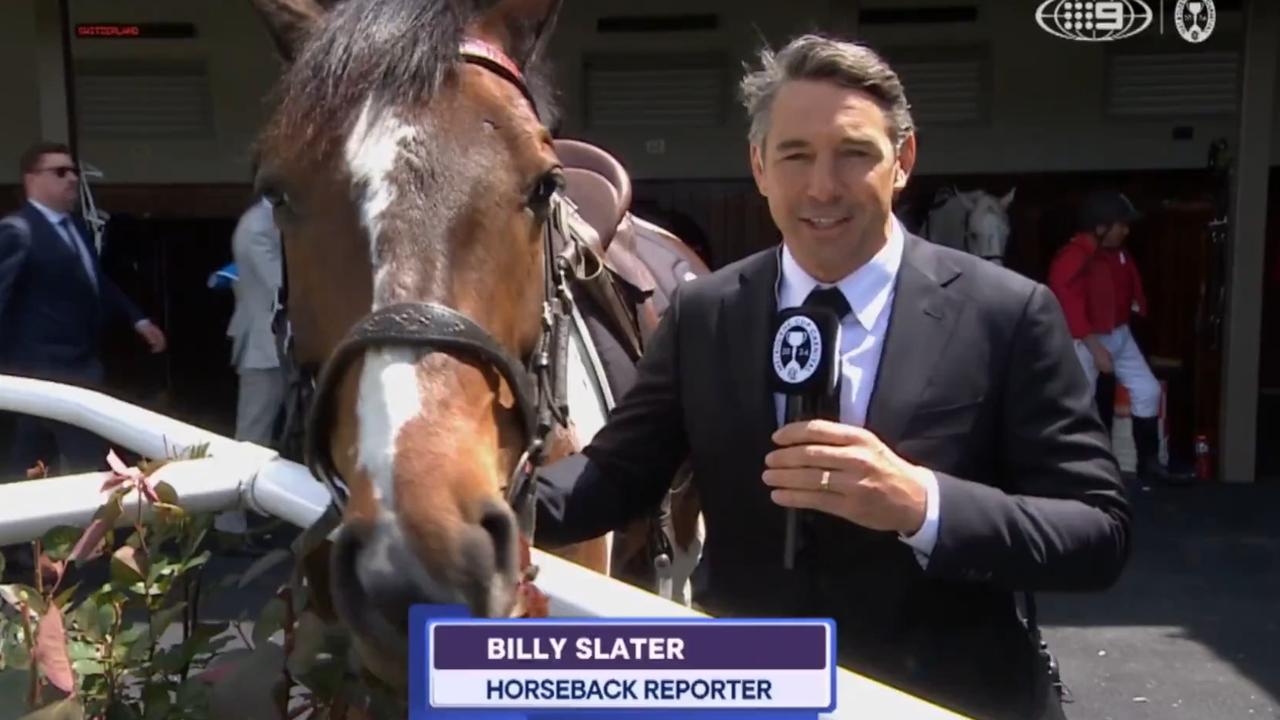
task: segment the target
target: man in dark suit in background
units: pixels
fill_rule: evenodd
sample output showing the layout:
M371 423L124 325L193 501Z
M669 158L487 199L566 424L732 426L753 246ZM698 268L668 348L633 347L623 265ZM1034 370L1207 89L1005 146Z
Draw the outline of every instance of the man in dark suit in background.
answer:
M74 213L77 205L79 172L67 145L42 141L25 150L19 161L26 201L20 210L0 221L0 372L92 387L102 384L103 370L99 355L102 334L109 320L127 321L156 354L165 350L166 338L101 270L88 227ZM10 480L22 477L25 469L42 459L55 474L104 468L106 444L92 434L64 424L24 416L15 423L13 446L0 459L6 462L0 478ZM65 467L59 462L59 453L67 460Z
M1016 591L1101 590L1115 582L1129 555L1130 508L1057 303L1047 288L1000 267L907 234L890 210L916 162L916 140L905 94L894 71L867 48L813 36L798 38L744 79L741 90L751 119L750 160L784 243L681 286L640 364L637 381L586 450L540 472L538 542L553 545L598 536L640 515L661 500L676 464L690 456L708 531L693 597L700 607L716 615L833 617L836 623L842 665L977 718L1046 718L1056 700L1041 681L1044 668L1017 613ZM783 401L768 382L774 315L805 301L841 308L839 422L783 423ZM783 568L785 509L800 508L804 519L795 569Z

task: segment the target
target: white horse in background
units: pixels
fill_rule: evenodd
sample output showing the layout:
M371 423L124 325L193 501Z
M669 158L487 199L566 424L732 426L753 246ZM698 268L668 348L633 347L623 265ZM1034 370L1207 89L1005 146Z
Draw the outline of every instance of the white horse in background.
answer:
M1000 265L1004 265L1004 258L1011 230L1008 209L1014 198L1016 187L1003 196L998 198L981 189L962 192L952 185L938 190L919 234L934 243L961 250Z

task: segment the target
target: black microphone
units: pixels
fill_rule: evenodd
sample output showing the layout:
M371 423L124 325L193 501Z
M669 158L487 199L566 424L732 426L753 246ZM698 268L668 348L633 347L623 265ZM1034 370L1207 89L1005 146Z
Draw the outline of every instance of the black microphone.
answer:
M839 420L838 380L839 376L840 318L813 296L824 291L816 291L802 306L781 311L775 320L769 373L773 391L785 395L784 423L814 419ZM784 556L784 567L792 570L796 553L798 516L796 509L790 507L787 511Z

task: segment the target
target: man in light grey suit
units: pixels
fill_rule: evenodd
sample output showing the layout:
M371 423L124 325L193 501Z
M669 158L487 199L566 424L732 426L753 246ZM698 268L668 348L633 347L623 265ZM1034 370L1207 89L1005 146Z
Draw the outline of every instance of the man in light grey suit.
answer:
M272 321L282 273L280 234L274 222L270 203L260 199L243 214L233 235L232 248L239 278L234 284L235 307L227 332L232 341L232 363L239 375L239 392L236 422L236 439L271 447L274 440L274 425L283 401L285 383L272 330Z
M239 376L235 438L267 447L275 445L275 421L282 408L286 385L272 329L277 294L282 281L281 238L273 218L272 206L264 199L260 199L243 213L233 234L232 250L239 277L233 284L236 305L226 333L232 340L231 362ZM219 514L215 526L224 532L243 533L248 529L243 511L230 511Z

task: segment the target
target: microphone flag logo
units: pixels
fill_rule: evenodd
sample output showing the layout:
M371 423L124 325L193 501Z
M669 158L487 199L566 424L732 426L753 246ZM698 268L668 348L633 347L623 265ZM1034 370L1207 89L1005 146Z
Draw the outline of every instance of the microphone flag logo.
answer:
M803 383L813 376L820 364L823 350L823 342L819 326L811 319L803 315L795 315L781 323L774 337L772 352L772 365L775 373L780 380L793 384Z

